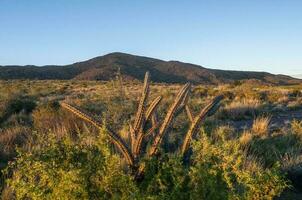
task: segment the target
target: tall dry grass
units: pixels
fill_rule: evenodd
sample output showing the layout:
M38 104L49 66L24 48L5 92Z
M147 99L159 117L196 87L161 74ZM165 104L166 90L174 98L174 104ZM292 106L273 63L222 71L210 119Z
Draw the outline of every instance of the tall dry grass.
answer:
M219 116L221 117L219 118L228 119L237 120L249 118L256 116L259 112L262 104L260 100L256 99L249 99L245 98L240 100L235 100L225 105L225 106L221 111Z
M265 137L269 136L269 126L271 119L270 117L257 117L254 121L251 129L252 133L256 135L261 137Z

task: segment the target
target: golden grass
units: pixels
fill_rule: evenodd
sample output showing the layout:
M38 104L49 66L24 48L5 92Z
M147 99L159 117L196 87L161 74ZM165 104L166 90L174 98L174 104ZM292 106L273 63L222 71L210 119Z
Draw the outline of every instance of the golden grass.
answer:
M253 138L253 134L249 131L244 131L242 135L240 136L239 141L241 145L241 146L246 147L249 145Z
M269 126L271 119L270 117L258 117L254 120L251 130L253 133L254 134L258 136L263 137L269 136Z
M259 111L262 104L260 100L256 99L249 99L245 98L243 99L239 99L241 100L236 99L228 104L226 104L223 110L223 115L225 118L234 119L240 119L244 118L248 116L255 116L258 111Z

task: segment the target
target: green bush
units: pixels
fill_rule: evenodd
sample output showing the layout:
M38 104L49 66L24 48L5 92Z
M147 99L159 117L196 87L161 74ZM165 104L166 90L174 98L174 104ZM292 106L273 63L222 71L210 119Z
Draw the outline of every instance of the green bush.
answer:
M288 183L282 174L279 166L277 165L269 169L264 168L259 165L256 160L251 157L246 155L241 149L238 140L220 141L211 141L208 137L204 136L201 140L194 145L194 161L195 165L192 165L190 174L192 187L192 195L193 199L271 199L276 196L279 196L284 189L288 187Z
M117 156L113 156L108 153L108 149L98 141L93 144L77 143L72 142L68 139L58 141L52 137L52 139L40 139L45 145L29 153L20 153L16 161L9 166L8 170L13 172L12 178L7 181L8 185L14 192L17 199L108 199L131 199L135 198L136 192L136 187L130 176L125 174L121 168L120 160Z
M14 193L16 199L202 199L270 199L279 195L289 185L277 166L267 169L260 166L255 160L251 159L241 150L237 140L217 139L213 140L206 136L195 142L191 161L185 162L178 155L164 154L160 157L146 161L146 173L144 179L139 182L135 182L129 171L118 156L111 153L106 140L102 135L96 138L84 134L76 141L72 141L67 137L58 141L53 133L38 137L40 146L29 152L20 152L15 162L11 163L6 172L13 175L7 181L7 185Z
M20 95L15 95L6 100L6 101L0 110L0 124L4 122L11 116L14 114L17 114L21 112L22 111L25 113L23 114L28 114L33 111L36 106L36 102L34 98L28 96Z

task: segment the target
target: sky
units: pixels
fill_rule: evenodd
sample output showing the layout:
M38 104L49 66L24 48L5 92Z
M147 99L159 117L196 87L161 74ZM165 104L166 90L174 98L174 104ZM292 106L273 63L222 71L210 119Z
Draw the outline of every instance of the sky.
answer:
M157 58L165 60L175 60L197 64L210 68L256 71L266 71L277 74L302 74L302 0L296 0L203 0L73 0L0 0L0 65L25 65L68 64L85 60L112 52L121 52Z

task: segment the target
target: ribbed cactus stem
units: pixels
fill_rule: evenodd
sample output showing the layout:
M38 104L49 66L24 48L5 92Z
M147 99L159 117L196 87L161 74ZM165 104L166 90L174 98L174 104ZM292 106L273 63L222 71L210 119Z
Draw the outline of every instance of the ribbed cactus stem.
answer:
M134 161L133 157L130 152L127 146L124 142L117 134L110 130L107 130L108 134L113 143L116 145L121 152L125 158L127 162L130 166L133 166L134 165ZM91 116L93 115L88 114L69 104L62 102L61 101L60 105L67 110L84 120L90 123L99 129L103 128L102 127L101 123L100 123Z
M183 86L176 97L174 102L168 111L166 116L160 128L158 133L155 138L149 152L149 156L152 156L157 153L159 146L165 133L169 127L173 118L175 114L178 109L179 105L183 102L183 98L187 96L186 95L191 86L190 83L187 83L187 84Z
M213 108L218 104L219 104L223 97L224 96L220 95L215 98L205 107L200 112L193 120L191 125L185 137L181 150L182 154L185 154L189 146L190 142L192 138L196 132L198 128L204 120L207 115L211 110Z
M99 128L101 128L101 123L97 121L94 117L91 116L93 115L86 113L88 112L85 112L74 106L72 106L69 104L64 102L60 102L61 107L62 107L71 112L85 121L89 122L90 123L96 127Z
M108 134L110 138L111 138L113 142L118 148L121 152L125 158L129 166L132 167L135 165L134 158L129 149L127 145L117 134L112 131L108 129L107 130Z
M146 134L148 135L154 132L154 130L157 128L158 124L153 126L147 133L144 133L144 128L145 124L144 124L139 131L139 133L138 133L134 147L134 151L133 152L136 157L139 156L140 152L141 152L141 148L143 140L146 136ZM145 121L151 120L150 119L152 114L154 113L162 98L160 95L159 97L155 98L150 105L146 112L145 117ZM155 127L156 125L156 128Z
M134 149L134 145L136 137L134 130L130 122L129 124L130 137L131 149L131 150Z
M132 152L134 156L135 159L137 160L139 152L140 144L142 142L143 134L143 130L145 123L146 119L145 118L146 105L146 101L148 97L149 93L149 81L150 77L149 72L146 72L144 80L144 84L141 97L140 100L134 124L134 132L135 134L133 143L132 148Z
M135 119L134 125L133 128L136 134L138 132L144 122L143 122L145 117L144 114L146 105L146 101L149 93L149 82L150 76L149 72L146 72L144 80L144 84L143 88L142 93L139 104Z
M150 118L154 112L157 108L159 104L162 99L161 95L160 97L159 95L158 97L154 99L148 108L146 112L146 113L145 117L146 121L150 120Z
M185 107L185 108L187 115L191 123L192 121L193 123L193 118L194 118L192 113L191 110L187 104Z

